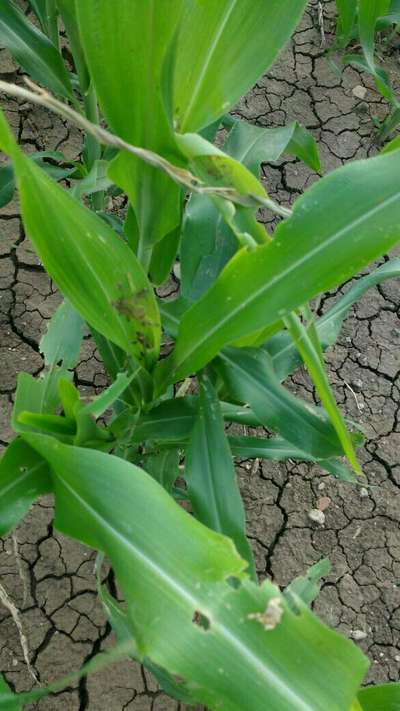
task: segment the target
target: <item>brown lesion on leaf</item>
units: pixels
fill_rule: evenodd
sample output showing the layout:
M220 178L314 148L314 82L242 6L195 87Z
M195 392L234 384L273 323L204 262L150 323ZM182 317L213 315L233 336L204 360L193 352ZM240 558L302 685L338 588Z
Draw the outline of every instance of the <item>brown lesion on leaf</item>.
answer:
M154 326L153 322L148 318L145 305L141 302L147 298L149 292L148 288L144 288L132 293L128 296L122 296L112 302L113 307L122 315L130 320L134 320L141 324L144 328ZM122 285L118 284L118 288L122 289Z
M130 319L138 321L143 323L146 319L146 313L144 307L136 302L134 295L132 297L124 298L120 298L112 302L112 305L116 308L118 312Z
M198 610L196 610L193 615L192 621L195 625L199 627L205 631L209 631L211 624L209 618Z
M281 622L284 611L282 604L282 600L280 597L270 598L265 612L252 613L248 615L248 620L254 620L262 624L265 630L270 631L272 630Z

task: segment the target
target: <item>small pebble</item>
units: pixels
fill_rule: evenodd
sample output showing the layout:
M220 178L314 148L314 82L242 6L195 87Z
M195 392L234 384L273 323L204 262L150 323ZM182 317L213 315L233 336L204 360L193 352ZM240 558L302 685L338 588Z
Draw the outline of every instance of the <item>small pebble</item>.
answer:
M364 487L363 486L360 490L359 494L361 498L365 498L369 497L369 493L367 489Z
M363 388L363 382L361 379L358 378L353 380L352 381L351 383L353 388L356 392L361 392Z
M324 490L326 486L325 482L320 482L317 487L320 491Z
M332 501L330 497L325 496L320 498L317 503L317 508L320 512L324 512L330 505Z
M367 638L367 633L362 630L352 630L351 633L350 637L356 641L360 641L363 640Z
M394 659L395 659L396 662L400 662L400 655L395 655Z
M325 514L321 511L317 509L312 509L308 514L309 519L315 523L322 526L325 522Z
M355 108L355 112L359 114L367 114L369 111L369 106L367 102L361 101ZM365 144L363 145L366 145L366 141Z
M367 92L367 88L361 85L357 85L353 88L352 92L355 97L361 100L365 99Z

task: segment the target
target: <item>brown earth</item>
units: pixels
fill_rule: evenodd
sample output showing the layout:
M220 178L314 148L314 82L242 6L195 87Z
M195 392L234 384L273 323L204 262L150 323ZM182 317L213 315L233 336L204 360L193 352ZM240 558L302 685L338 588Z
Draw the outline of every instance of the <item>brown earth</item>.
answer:
M324 555L332 561L333 569L314 608L332 627L355 639L372 661L368 682L398 681L400 664L400 423L398 417L400 357L399 283L391 281L369 292L351 312L337 347L328 353L332 383L345 413L364 427L369 441L360 457L371 489L365 491L338 482L315 467L294 464L243 462L238 469L247 511L249 534L254 544L260 576L269 575L282 586ZM34 506L13 535L0 543L0 581L18 608L33 670L43 685L66 674L113 643L113 637L96 596L93 552L53 531L51 501L44 500ZM314 1L282 58L239 105L239 115L264 126L280 126L295 118L312 130L319 143L324 173L350 160L374 153L372 115L384 116L386 108L369 79L348 67L341 76L332 65L321 42L321 31ZM13 202L0 214L0 348L2 368L0 376L0 440L3 447L12 437L9 420L17 372L24 370L37 375L43 365L37 344L60 298L25 239L19 219L17 202ZM184 707L162 694L149 674L130 662L121 662L108 671L77 683L60 695L32 705L31 709L77 711L123 711L183 711ZM75 158L81 149L81 136L47 111L9 101L6 112L27 151L61 149L68 157ZM0 669L16 691L30 688L34 682L23 659L20 635L8 610L0 605ZM297 161L285 159L264 168L265 180L275 199L289 205L317 176ZM88 394L101 389L106 380L91 342L86 339L77 371L77 384ZM324 526L311 523L307 516L322 496L331 499ZM303 370L292 379L292 387L304 397L313 400L314 392ZM5 51L0 51L0 78L13 81L17 70ZM324 3L326 41L332 28L333 6L331 2ZM329 294L321 302L320 313L333 303L338 294ZM397 80L395 58L388 57ZM366 88L365 97L359 99L361 86Z

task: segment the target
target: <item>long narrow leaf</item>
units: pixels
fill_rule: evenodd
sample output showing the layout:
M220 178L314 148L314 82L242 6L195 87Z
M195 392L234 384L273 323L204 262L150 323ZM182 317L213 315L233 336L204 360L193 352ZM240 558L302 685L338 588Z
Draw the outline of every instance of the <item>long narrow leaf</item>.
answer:
M84 322L80 315L66 299L59 307L51 319L46 333L42 338L40 342L40 350L44 357L46 365L57 366L61 361L64 368L71 369L76 365L82 343Z
M304 362L325 408L335 429L344 451L356 473L361 473L361 469L356 456L352 440L350 434L347 429L343 416L340 411L332 391L324 365L308 333L306 328L295 314L290 314L285 320L290 334Z
M220 356L218 368L232 397L243 403L247 403L265 426L277 432L293 445L316 458L325 458L343 454L343 449L334 429L323 411L306 403L293 395L280 384L273 370L270 358L267 354L251 349L240 349L226 348Z
M27 232L40 258L48 272L81 315L95 328L129 354L139 358L150 367L158 357L160 341L160 318L154 294L145 273L130 249L103 220L78 202L65 190L55 183L33 162L20 151L1 113L0 118L0 145L13 159L20 194L22 215Z
M358 0L336 0L337 9L339 14L337 31L339 44L343 48L347 46L350 40L352 31L355 23L358 6Z
M57 6L60 12L64 26L66 30L70 47L72 52L79 80L80 89L83 94L88 91L90 83L90 78L80 38L77 16L75 0L56 0Z
M284 127L267 129L249 124L244 121L236 121L227 139L224 149L227 153L247 167L254 174L258 177L261 164L278 160L282 154L287 153L293 154L302 160L314 170L320 171L320 163L317 144L311 133L297 122L293 122Z
M315 322L316 330L323 349L335 344L341 332L343 323L351 308L369 289L390 279L400 277L400 259L393 259L356 281L344 296L340 298L328 311ZM286 331L282 331L267 341L264 347L272 357L274 369L279 379L283 380L302 364L302 360L292 340Z
M198 409L198 397L188 396L164 401L148 413L143 414L136 426L133 436L135 443L147 440L177 442L184 442L188 440L192 431ZM227 421L236 422L250 426L260 426L260 422L250 408L233 405L229 403L221 402L222 416Z
M252 552L246 536L246 528L245 515L231 452L224 430L224 422L218 398L210 381L204 375L200 382L200 391L199 408L186 453L186 464L185 469L189 496L195 516L208 527L231 538L240 554L248 562L251 575L255 578L255 567Z
M18 438L10 444L0 461L0 535L5 536L16 526L25 514L32 502L41 495L50 491L51 485L49 466L46 461L22 439Z
M212 288L184 314L180 326L175 350L161 365L159 371L159 388L164 389L166 382L176 381L198 370L213 358L225 345L275 322L318 294L339 284L394 246L400 240L400 190L396 176L400 168L400 152L394 152L365 161L356 162L335 171L316 183L296 202L293 216L278 227L273 242L249 252L243 248L227 265Z
M109 556L128 604L129 620L140 643L139 654L186 682L197 701L213 709L222 707L228 711L258 711L268 703L270 711L341 711L351 705L367 666L365 658L352 643L324 627L297 597L295 613L276 587L266 580L259 588L243 574L244 563L229 540L204 527L177 505L163 489L141 470L125 461L98 452L65 446L49 438L29 435L29 441L51 463L56 504L56 526L64 533L102 550ZM273 610L280 610L279 615L271 615L271 599ZM226 581L237 577L235 587Z
M170 156L177 155L172 128L163 102L161 89L168 52L175 35L180 16L182 0L171 0L161 3L156 0L120 0L111 3L107 0L87 0L76 3L81 38L90 73L96 89L103 112L114 132L131 143ZM140 233L140 251L144 253L164 237L177 228L181 215L180 189L166 175L152 167L139 162L134 156L124 153L117 157L110 170L110 178L127 192L136 215ZM117 27L119 32L110 32L110 27Z
M175 112L175 124L179 132L197 131L210 125L234 106L241 97L271 65L285 45L296 26L306 6L305 0L288 0L284 3L280 0L229 0L185 0L176 61L174 106ZM221 77L217 82L215 76Z
M357 696L363 711L398 711L400 707L400 683L390 683L386 684L362 689Z
M47 37L28 20L24 16L22 12L15 7L11 0L2 0L0 4L0 39L1 45L9 50L16 60L32 78L45 86L55 93L69 99L73 98L73 92L68 73L64 65L61 55Z

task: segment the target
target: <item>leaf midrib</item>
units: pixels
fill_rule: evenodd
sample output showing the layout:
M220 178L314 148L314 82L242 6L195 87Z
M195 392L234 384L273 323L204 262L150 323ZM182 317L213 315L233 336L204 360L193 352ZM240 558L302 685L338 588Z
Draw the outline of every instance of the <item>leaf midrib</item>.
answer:
M400 259L395 259L391 262L389 262L374 273L370 274L371 279L364 277L368 281L368 285L362 285L357 294L346 301L346 296L350 296L350 291L342 297L338 304L333 305L331 309L317 320L315 324L318 330L329 326L331 322L335 322L339 318L343 321L347 313L359 298L363 296L371 288L380 284L388 279L397 278L400 274ZM295 349L293 342L289 341L286 346L272 355L272 361L281 358L287 352ZM395 267L398 263L398 268ZM339 304L343 301L342 305Z
M116 539L131 550L135 556L141 560L145 567L149 568L153 574L162 578L166 585L179 595L189 604L193 607L193 612L200 608L209 616L214 633L219 634L244 657L248 660L249 664L255 667L257 673L262 675L267 683L273 686L276 692L295 706L296 711L316 711L287 686L282 683L281 679L260 660L241 640L234 636L224 624L215 619L212 612L206 611L203 599L198 599L175 579L170 576L167 571L155 563L120 532L105 519L69 484L61 474L56 474L70 493L99 523L100 527L107 529L112 537Z
M217 26L213 40L209 45L209 49L207 57L205 57L202 65L202 69L199 75L195 87L191 93L191 98L188 104L185 112L182 117L181 123L184 128L191 111L197 100L203 84L204 79L211 63L213 57L225 28L237 4L238 0L232 0L231 4L223 14Z
M220 357L228 363L232 369L240 371L253 387L255 386L263 391L270 396L272 392L274 399L279 399L279 394L270 390L258 380L249 372L236 362L232 360L223 352ZM317 433L318 437L327 441L332 447L332 441L322 428L318 429L313 419L308 422L310 429ZM302 419L299 413L295 412L296 419L300 420ZM279 383L279 388L283 388L282 387ZM310 415L313 414L310 409ZM286 406L289 407L289 402ZM322 419L320 424L323 424ZM316 415L313 416L317 419ZM293 446L297 446L290 443Z
M30 468L28 470L18 477L14 479L4 488L0 488L0 493L2 497L8 494L13 488L17 487L29 477L42 467L45 466L45 462L41 462Z
M34 52L24 36L20 35L8 24L3 20L0 19L0 25L4 25L6 34L7 33L16 40L19 47L19 51L23 52L32 58L40 65L41 69L40 71L46 74L52 73L53 79L57 82L57 84L65 90L69 90L68 86L64 82L58 74L54 71L52 66L46 63L39 54ZM30 31L24 27L24 32ZM51 51L52 44L47 49Z

